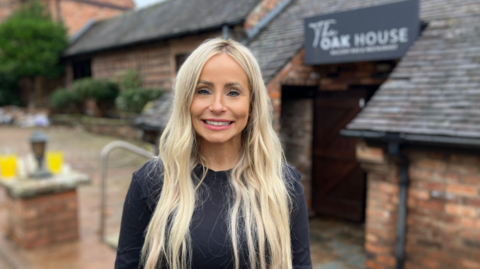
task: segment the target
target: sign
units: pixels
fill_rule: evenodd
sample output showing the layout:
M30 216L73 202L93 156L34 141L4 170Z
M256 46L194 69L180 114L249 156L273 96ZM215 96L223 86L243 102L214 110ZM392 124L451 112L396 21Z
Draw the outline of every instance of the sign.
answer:
M418 36L420 26L419 17L419 0L410 0L399 2L325 15L311 17L304 19L305 35L305 63L313 65L378 60L395 59L403 57Z

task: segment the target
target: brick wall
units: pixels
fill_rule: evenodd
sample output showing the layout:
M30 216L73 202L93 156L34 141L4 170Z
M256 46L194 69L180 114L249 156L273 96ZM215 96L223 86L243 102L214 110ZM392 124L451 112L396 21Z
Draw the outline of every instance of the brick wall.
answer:
M406 259L405 269L420 269L480 268L480 165L480 155L460 154L448 152L411 150L405 153L410 162L409 173L410 184L408 189ZM386 161L375 163L363 160L361 165L368 173L368 190L366 234L366 248L368 255L367 267L372 269L383 268L387 269L395 268L395 254L396 219L398 200L398 166L388 157Z
M218 32L211 32L205 34L173 39L166 41L160 41L148 44L138 45L132 47L117 49L91 55L92 62L92 76L95 78L112 78L117 75L123 73L129 69L137 70L142 75L144 84L143 87L152 88L158 88L168 90L172 88L176 73L176 55L181 54L190 53L201 44L204 40L218 36L222 33ZM73 79L72 66L71 61L68 61L66 69L66 81L68 86L72 84Z
M76 190L72 190L60 193L43 195L28 199L24 198L14 198L10 196L7 197L8 215L8 235L16 242L20 245L28 249L34 248L54 243L77 239L78 237L78 213L77 194Z
M63 20L68 30L70 36L75 33L85 25L89 20L94 19L98 20L107 18L121 14L127 10L136 7L132 0L42 0L51 14L53 19L58 20ZM0 22L6 19L21 2L21 0L0 0ZM60 11L60 15L59 17L58 11Z
M319 81L320 75L316 72L314 67L304 65L304 50L302 49L290 62L286 64L282 70L267 84L267 89L274 111L274 127L276 131L280 131L281 103L281 89L282 85L299 86L312 86L319 85Z
M396 232L396 223L398 199L399 188L398 187L398 166L391 160L384 161L377 163L364 162L360 159L362 168L367 172L367 201L365 231L365 248L367 252L367 260L366 265L368 269L376 269L395 268L396 259L395 256Z
M411 163L409 172L411 183L409 190L407 251L409 268L480 268L480 160L480 155L473 155L433 152L413 152L408 155Z
M168 44L164 43L154 43L156 44L142 45L132 48L115 50L95 55L92 59L92 76L96 78L111 78L124 72L128 69L136 70L142 74L144 83L143 87L155 88L170 89L173 82L171 75L171 67L169 49Z
M70 36L72 35L82 28L86 23L92 19L97 20L104 19L118 15L135 6L131 0L112 0L90 1L93 2L112 4L120 8L116 8L109 6L96 5L86 2L71 0L61 0L59 5L61 17L67 28ZM55 1L52 1L51 7L52 6ZM50 9L54 11L54 8Z
M16 7L20 4L21 0L0 0L0 23L10 16L13 12Z
M94 2L104 3L113 5L117 6L122 7L133 9L135 6L135 4L133 0L97 0ZM64 1L76 1L74 0L61 0Z

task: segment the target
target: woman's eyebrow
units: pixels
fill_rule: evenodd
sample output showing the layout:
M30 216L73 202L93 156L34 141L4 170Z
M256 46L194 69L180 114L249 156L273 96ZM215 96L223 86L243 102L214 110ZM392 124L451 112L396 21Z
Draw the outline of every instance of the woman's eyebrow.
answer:
M242 85L236 82L232 82L230 83L226 83L225 86L226 87L238 86L239 87L243 90L243 87L241 86Z
M198 84L204 84L208 86L213 87L214 85L212 82L200 80L199 82L198 80Z

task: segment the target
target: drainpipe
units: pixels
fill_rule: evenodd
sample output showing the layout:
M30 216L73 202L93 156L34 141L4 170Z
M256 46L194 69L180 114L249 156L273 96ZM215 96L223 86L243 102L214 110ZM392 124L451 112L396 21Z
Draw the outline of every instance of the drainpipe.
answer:
M396 269L404 269L405 254L406 232L407 203L407 194L409 181L408 174L409 166L408 159L400 153L400 142L394 140L388 142L388 154L396 158L400 161L399 182L399 198L396 231L397 236L396 241L396 248L395 252L396 260Z
M223 37L226 41L229 37L229 26L227 25L223 25L222 29L223 35Z

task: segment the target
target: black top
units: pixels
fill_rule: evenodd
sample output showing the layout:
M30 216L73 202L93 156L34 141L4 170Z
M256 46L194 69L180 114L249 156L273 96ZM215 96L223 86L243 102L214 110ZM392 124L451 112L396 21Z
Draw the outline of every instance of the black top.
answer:
M192 245L192 268L199 269L234 268L234 256L226 221L229 204L227 199L231 196L227 176L227 171L220 171L216 172L208 169L206 177L201 185L202 191L201 203L195 210L191 223L190 230ZM151 160L133 174L133 178L125 201L121 224L120 236L115 265L115 269L126 269L139 268L140 253L144 242L144 233L152 215L159 197L161 186L159 178L159 165L155 160ZM300 182L300 175L294 167L287 165L289 169L294 188L293 196L294 208L291 213L291 239L293 254L293 269L308 269L312 268L310 257L309 230L308 216L305 198L302 186ZM194 173L200 178L202 174L203 167L199 165L194 169ZM249 262L245 259L241 259L241 268L248 268ZM246 251L246 245L241 251Z

